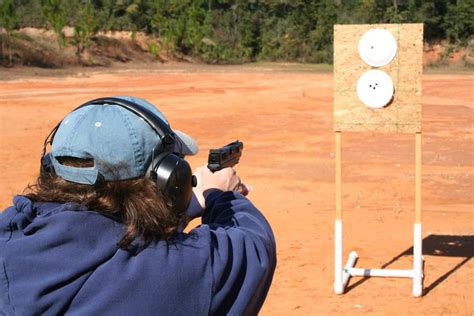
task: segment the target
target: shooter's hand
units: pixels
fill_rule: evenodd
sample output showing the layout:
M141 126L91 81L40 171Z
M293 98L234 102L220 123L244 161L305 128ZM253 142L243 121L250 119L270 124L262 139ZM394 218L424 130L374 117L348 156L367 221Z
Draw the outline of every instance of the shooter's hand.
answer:
M214 173L212 173L205 165L204 167L200 167L195 170L194 174L197 180L197 186L193 190L194 193L200 204L203 209L205 208L205 199L208 194L215 190L228 191L238 191L244 195L248 194L251 188L243 184L233 168L225 168Z

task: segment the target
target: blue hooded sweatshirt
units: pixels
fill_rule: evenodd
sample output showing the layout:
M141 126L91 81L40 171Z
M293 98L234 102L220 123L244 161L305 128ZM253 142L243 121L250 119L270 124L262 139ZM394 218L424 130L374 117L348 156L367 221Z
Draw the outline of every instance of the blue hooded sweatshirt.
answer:
M131 250L120 249L117 244L124 232L124 225L116 220L74 203L34 203L23 196L15 196L13 205L0 214L0 315L131 315L255 315L260 310L270 286L276 264L275 241L269 224L260 212L243 196L234 192L213 192L207 198L201 225L186 234L181 232L172 243L158 241L145 245L135 240Z

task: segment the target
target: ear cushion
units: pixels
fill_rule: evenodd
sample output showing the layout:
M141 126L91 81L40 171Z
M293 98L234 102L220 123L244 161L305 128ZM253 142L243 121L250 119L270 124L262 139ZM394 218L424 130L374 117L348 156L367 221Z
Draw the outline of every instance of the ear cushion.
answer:
M155 169L150 172L152 179L154 179L158 187L166 197L170 199L172 205L172 209L177 212L184 212L188 207L192 197L192 169L187 161L172 153L163 153L157 156L154 162L151 162Z

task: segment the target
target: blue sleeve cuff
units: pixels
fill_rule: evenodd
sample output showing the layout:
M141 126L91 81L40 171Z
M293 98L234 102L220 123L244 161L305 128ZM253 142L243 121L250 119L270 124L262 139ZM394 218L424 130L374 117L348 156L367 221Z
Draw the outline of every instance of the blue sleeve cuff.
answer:
M205 208L208 209L212 208L218 198L224 193L225 193L224 191L216 189L215 189L206 195L205 202Z

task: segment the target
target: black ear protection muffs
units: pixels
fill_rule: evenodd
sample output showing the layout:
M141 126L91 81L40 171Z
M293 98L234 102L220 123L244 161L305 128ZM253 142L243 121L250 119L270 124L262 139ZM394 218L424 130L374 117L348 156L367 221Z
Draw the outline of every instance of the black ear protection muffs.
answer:
M170 199L172 209L177 212L182 212L186 210L192 198L192 188L195 183L191 168L188 162L181 157L179 153L174 153L175 144L181 144L170 127L152 112L146 108L136 103L118 98L109 97L105 98L100 98L89 101L77 107L74 111L87 106L94 105L115 105L127 109L143 119L157 134L160 138L160 140L153 150L148 169L145 175L154 180L158 188L163 192L164 196ZM40 173L54 173L54 167L51 159L50 153L46 153L46 148L48 144L52 144L55 135L62 121L61 120L48 135L44 143L41 160Z

